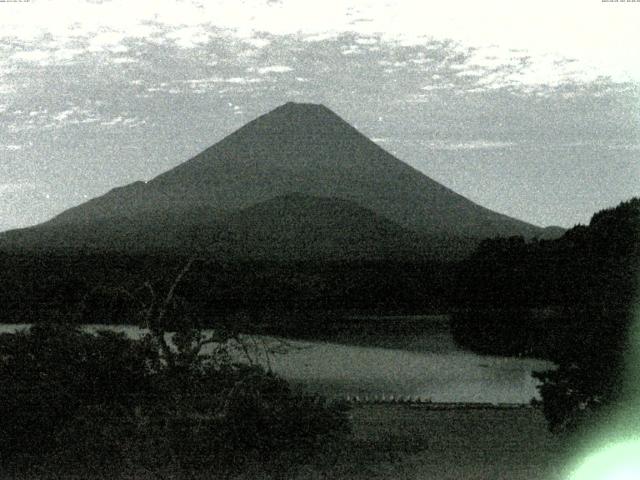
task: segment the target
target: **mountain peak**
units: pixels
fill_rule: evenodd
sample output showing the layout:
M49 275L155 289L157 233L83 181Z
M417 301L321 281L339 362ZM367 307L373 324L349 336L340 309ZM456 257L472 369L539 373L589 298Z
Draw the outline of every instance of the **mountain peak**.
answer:
M147 182L115 191L61 214L53 223L85 223L117 218L143 219L172 212L207 212L205 222L235 210L244 209L273 198L298 192L305 195L346 200L370 210L402 227L422 234L473 237L522 235L526 237L540 236L541 229L476 205L404 163L370 140L337 114L322 104L287 102L250 122L191 159Z
M307 103L288 102L279 106L255 120L258 123L263 123L267 120L273 122L282 124L287 123L304 127L308 124L313 124L319 121L334 123L338 122L340 123L344 122L338 115L326 106L321 104Z
M325 105L321 104L312 103L304 102L297 102L289 101L279 106L275 110L283 109L294 110L302 110L306 111L311 110L325 110L331 111Z
M274 151L297 144L296 148L304 155L313 152L321 144L329 145L337 141L347 142L353 144L361 143L364 138L356 129L329 108L322 104L308 103L287 102L260 116L240 128L213 147L214 151L220 147L224 150L242 153L244 158L252 154L249 150L255 153L256 148L266 148L270 153L263 156L259 161L267 161L273 157Z

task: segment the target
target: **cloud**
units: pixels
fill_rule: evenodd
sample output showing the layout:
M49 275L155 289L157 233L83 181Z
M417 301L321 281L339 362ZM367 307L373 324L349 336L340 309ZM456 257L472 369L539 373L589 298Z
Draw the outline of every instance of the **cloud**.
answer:
M456 85L452 83L441 83L443 84L439 84L427 85L421 88L421 90L428 91L440 90L447 89L452 89L456 88Z
M17 193L29 190L34 190L37 186L33 183L29 182L14 182L10 183L0 183L0 195L4 195Z
M77 106L73 106L54 115L49 116L53 122L46 125L48 127L58 127L70 125L74 125L100 122L100 117L93 109L81 108ZM46 120L46 118L42 120Z
M47 49L41 48L35 48L30 50L26 49L17 51L10 56L10 60L25 63L32 63L44 66L55 64L67 63L87 52L87 49L59 47L54 45Z
M111 58L111 62L115 64L128 64L137 63L138 61L139 60L129 57L117 57L112 59Z
M626 145L610 145L609 144L608 149L613 150L617 150L636 151L640 151L640 144L628 144Z
M13 54L10 58L17 61L34 62L39 63L48 60L50 56L50 51L41 50L33 49L35 50L24 51L20 51Z
M263 67L257 69L258 73L262 75L270 73L284 73L288 72L293 71L293 68L289 66L281 65L275 65L271 66Z
M123 122L123 118L120 116L115 118L114 118L111 120L103 122L101 122L101 125L106 126L112 126Z
M81 126L86 127L92 124L103 126L112 126L120 124L130 127L140 126L146 123L146 115L136 115L129 109L130 105L124 105L120 113L114 112L109 112L110 106L103 101L95 98L90 99L84 98L78 91L76 100L84 106L70 105L66 102L61 102L57 95L53 100L63 104L64 108L56 107L55 102L51 102L48 108L41 104L34 108L13 110L2 115L7 122L8 131L14 134L19 135L28 131L32 134L35 132L66 128L72 126ZM24 146L13 142L4 145L0 144L0 150L11 150L15 151L20 149ZM32 144L32 138L23 143ZM89 85L88 92L93 91ZM35 101L42 102L42 98ZM16 139L21 139L18 135Z
M378 43L380 41L379 38L373 37L361 37L357 39L356 38L356 43L360 45L374 45Z
M65 121L67 118L71 116L77 112L77 111L76 107L72 109L66 110L57 114L57 115L53 116L53 119L59 122Z
M109 126L107 127L116 126L126 126L131 128L146 124L146 119L142 119L137 117L126 118L122 116L118 116L109 120L100 122L100 126Z
M257 78L237 77L232 77L230 78L222 79L221 81L223 82L235 84L239 84L258 83L262 82L262 79Z
M321 2L246 0L239 6L237 0L195 1L152 0L91 2L84 0L67 0L62 10L57 0L41 0L12 11L12 15L0 18L0 35L10 45L17 45L10 57L13 61L38 63L71 61L85 53L127 53L132 39L161 44L170 43L182 49L201 49L216 39L230 36L252 47L245 54L252 56L271 45L275 37L293 37L303 40L326 41L351 32L357 37L351 45L345 45L342 55L361 54L384 43L401 47L424 46L435 40L448 41L474 53L468 67L478 66L483 70L466 69L462 75L486 72L495 75L484 85L535 84L592 79L603 71L618 83L640 80L640 64L636 61L634 49L619 46L636 44L639 38L634 17L628 13L636 5L617 5L579 0L567 0L558 5L551 0L522 3L495 0L440 3L436 6L417 0L399 0L395 2L381 2L366 0L328 0ZM518 72L503 76L495 71L519 66Z
M141 126L147 123L147 119L133 118L129 118L117 117L111 120L100 122L100 126L105 127L114 127L118 128L121 127L125 127L132 128Z
M455 143L432 142L427 145L430 148L436 150L450 150L454 151L459 150L468 150L491 149L500 149L512 147L517 143L511 142L480 140L474 140L474 141Z
M206 43L211 39L211 32L206 29L202 26L188 26L190 27L185 27L174 30L166 34L166 38L170 39L179 47L187 49L193 48Z

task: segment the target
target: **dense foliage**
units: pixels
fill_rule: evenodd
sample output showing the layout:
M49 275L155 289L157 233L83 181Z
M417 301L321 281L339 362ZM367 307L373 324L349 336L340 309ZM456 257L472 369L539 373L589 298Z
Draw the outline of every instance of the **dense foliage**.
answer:
M0 453L3 468L75 471L106 469L111 476L119 470L133 475L137 469L155 473L171 471L187 477L198 471L207 471L207 478L216 478L257 467L276 476L285 475L320 447L348 432L349 426L344 408L318 398L295 395L286 383L258 366L234 361L230 332L204 336L198 329L186 328L174 334L170 345L164 341L166 333L155 327L139 340L109 331L89 334L72 325L43 323L32 326L29 331L0 335ZM212 349L208 355L202 354L205 343Z
M633 199L614 208L596 213L588 226L575 226L558 240L525 242L522 238L497 239L484 241L473 256L465 262L458 279L458 303L464 306L453 317L453 331L459 343L484 353L515 355L532 355L552 360L557 363L559 369L537 374L543 382L541 391L545 413L553 430L571 429L603 407L621 401L625 353L631 348L629 334L640 269L640 199Z
M222 261L213 257L201 256L177 288L192 317L197 317L206 325L218 325L227 318L242 314L256 317L256 323L263 323L267 312L321 312L422 313L447 308L451 291L452 265L429 261L401 262L383 260L344 262L307 262L287 263L263 261ZM177 255L131 255L119 253L59 255L49 254L4 254L0 253L0 296L3 300L3 321L13 323L28 323L76 315L78 322L99 323L125 323L140 309L140 300L146 300L147 290L140 287L148 280L157 292L167 289L167 272L177 272L189 258ZM292 327L304 328L303 324Z

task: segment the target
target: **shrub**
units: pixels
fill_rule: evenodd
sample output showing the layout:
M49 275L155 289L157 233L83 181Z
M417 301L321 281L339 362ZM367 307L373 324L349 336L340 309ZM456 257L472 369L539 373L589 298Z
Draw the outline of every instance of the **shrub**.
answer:
M142 398L149 394L151 386L151 373L147 361L153 353L141 342L135 342L113 332L101 332L95 336L82 332L73 326L56 324L35 325L27 332L0 335L0 449L5 457L32 451L33 445L38 445L38 453L44 454L59 447L61 440L57 434L75 419L80 409L101 406L108 406L115 411L119 409L131 409L140 403Z
M175 333L172 345L163 344L166 332L158 328L138 341L106 330L92 335L70 324L33 325L29 331L0 335L0 450L3 464L43 463L61 468L106 468L111 472L134 465L157 472L167 469L189 472L208 470L221 475L239 472L251 465L262 464L266 472L282 475L299 465L322 442L338 439L350 429L345 409L317 398L294 395L285 381L257 366L233 361L230 349L234 339L228 335L204 336L197 329L187 328ZM216 345L211 355L202 355L201 348L208 341Z
M539 388L544 413L551 432L574 432L583 426L588 428L598 418L625 401L625 389L629 389L630 385L625 385L625 358L633 350L632 339L630 335L631 313L627 311L614 309L583 308L567 309L559 321L567 331L563 335L565 340L563 350L558 349L553 359L558 364L557 368L541 372L534 372L533 376L542 382Z

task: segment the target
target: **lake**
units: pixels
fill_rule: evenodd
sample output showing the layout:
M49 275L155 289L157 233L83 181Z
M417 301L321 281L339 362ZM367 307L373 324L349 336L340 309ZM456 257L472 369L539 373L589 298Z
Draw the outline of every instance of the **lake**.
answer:
M425 333L403 337L395 334L380 341L357 341L353 342L285 340L268 336L245 337L248 345L254 345L253 354L257 360L295 385L311 393L319 393L329 397L348 396L418 397L436 402L528 403L532 398L540 398L536 389L537 381L531 377L532 371L550 369L554 364L542 360L479 355L458 348L448 330L448 322L441 316L425 316L420 319L433 325ZM138 337L146 333L142 328L126 325L85 325L88 332L103 328L123 332L132 337ZM9 333L29 326L0 324L0 333ZM286 341L285 353L271 353L267 361L263 346L269 349L282 347Z

